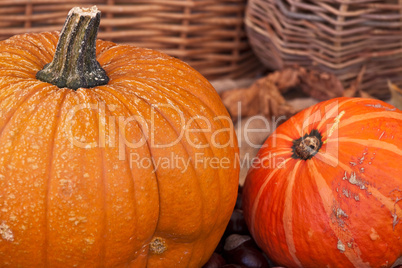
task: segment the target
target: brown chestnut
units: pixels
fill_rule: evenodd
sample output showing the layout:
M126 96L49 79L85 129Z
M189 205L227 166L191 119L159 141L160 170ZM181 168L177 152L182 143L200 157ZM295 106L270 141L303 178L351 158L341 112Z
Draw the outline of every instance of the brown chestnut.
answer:
M204 268L221 268L224 264L225 266L226 262L224 258L219 254L215 252L214 252L211 256L209 260L201 267Z
M262 252L256 247L254 242L250 236L246 235L232 234L226 238L224 246L224 256L227 262L235 264L243 265L250 268L266 268L270 267L268 262Z
M221 267L222 268L247 268L246 266L237 264L227 264Z
M224 235L219 242L217 246L214 251L215 253L222 254L223 252L223 248L225 240L226 237Z
M238 195L236 201L235 208L238 209L242 209L242 186L239 186L238 189Z
M232 234L239 234L248 235L249 231L247 226L243 215L243 211L239 209L234 209L231 216L230 220L226 228L225 235L228 236Z

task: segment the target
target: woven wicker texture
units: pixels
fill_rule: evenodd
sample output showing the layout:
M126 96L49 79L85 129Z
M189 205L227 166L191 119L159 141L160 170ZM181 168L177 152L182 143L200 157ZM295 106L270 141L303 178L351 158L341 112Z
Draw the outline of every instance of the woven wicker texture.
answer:
M296 64L307 67L335 73L347 88L364 66L366 67L361 86L363 90L379 98L386 98L390 95L387 86L387 79L398 85L402 86L402 0L310 0L306 1L296 0L249 0L245 17L245 23L250 42L257 55L265 65L272 69L280 69L286 66Z
M12 0L0 0L0 40L5 39L13 35L29 32L60 31L69 10L75 6L88 7L96 4L103 14L98 37L102 39L120 43L128 43L138 46L160 50L170 55L177 57L190 64L208 78L213 79L247 77L254 77L263 67L254 54L248 42L244 27L244 16L247 0L124 0Z

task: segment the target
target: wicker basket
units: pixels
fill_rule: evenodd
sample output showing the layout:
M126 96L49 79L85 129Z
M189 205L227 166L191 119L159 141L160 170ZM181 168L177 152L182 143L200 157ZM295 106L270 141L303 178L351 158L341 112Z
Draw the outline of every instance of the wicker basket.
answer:
M61 30L63 24L68 11L75 6L89 7L96 4L103 14L98 37L102 39L122 43L128 43L138 46L160 50L170 55L177 57L190 64L209 79L254 77L263 67L254 54L248 42L244 27L244 14L247 0L90 0L0 0L0 40L5 39L13 35L23 33Z
M337 75L347 88L364 66L366 67L361 86L363 90L379 98L387 98L389 94L387 79L398 85L402 86L402 0L311 0L307 1L293 0L249 0L245 17L246 28L250 42L255 52L262 62L271 69L280 69L287 66L296 64L331 72Z

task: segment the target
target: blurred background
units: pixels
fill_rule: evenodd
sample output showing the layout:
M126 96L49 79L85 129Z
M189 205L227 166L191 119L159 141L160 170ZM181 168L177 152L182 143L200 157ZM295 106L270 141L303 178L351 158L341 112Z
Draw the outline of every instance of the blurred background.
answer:
M168 54L179 58L187 62L199 71L210 80L226 78L239 79L237 78L253 77L260 72L262 65L257 59L249 44L244 27L244 18L247 1L243 0L143 0L67 0L63 1L55 0L0 0L0 40L5 39L13 35L29 32L60 31L69 10L74 6L87 7L96 5L102 13L102 18L98 38L119 43L128 43L138 46L160 50Z

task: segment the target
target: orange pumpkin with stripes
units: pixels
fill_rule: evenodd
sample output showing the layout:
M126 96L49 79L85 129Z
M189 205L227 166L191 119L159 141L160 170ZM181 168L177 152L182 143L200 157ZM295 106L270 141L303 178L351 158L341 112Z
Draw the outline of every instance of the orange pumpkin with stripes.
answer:
M246 221L254 238L260 247L278 264L288 267L390 267L402 254L402 112L390 105L379 100L355 98L338 98L317 104L299 113L281 125L277 129L266 141L258 153L258 157L248 175L243 190L243 207Z
M0 267L200 267L209 259L220 239L230 218L237 196L239 167L234 165L237 143L229 116L216 91L202 75L183 62L156 51L127 45L120 45L95 39L100 16L96 8L78 9L71 10L61 34L53 32L19 35L0 42ZM218 167L221 159L222 169Z

